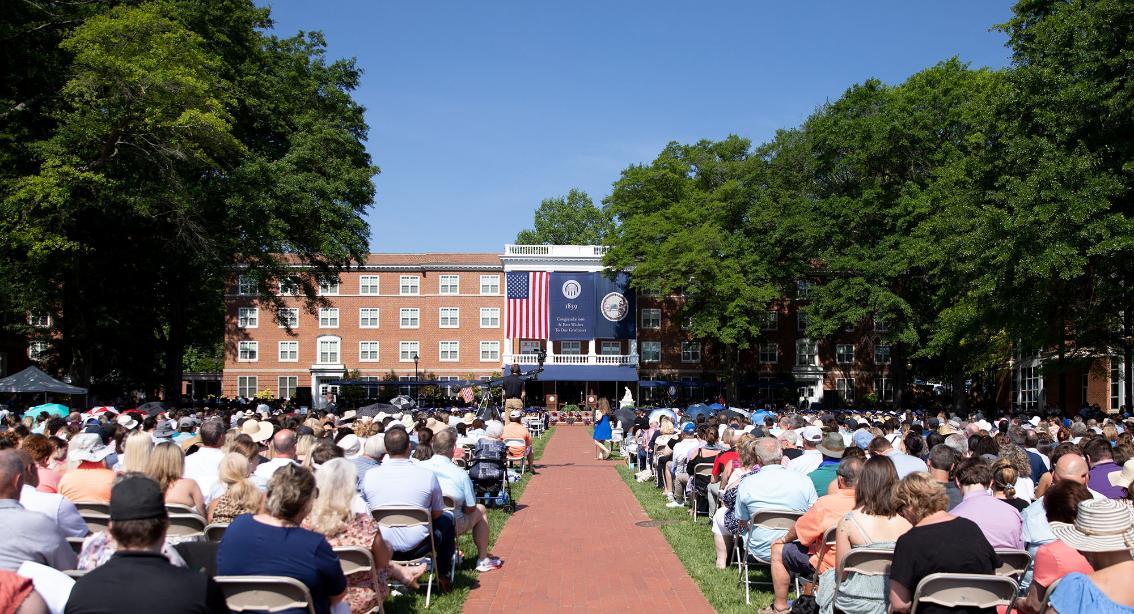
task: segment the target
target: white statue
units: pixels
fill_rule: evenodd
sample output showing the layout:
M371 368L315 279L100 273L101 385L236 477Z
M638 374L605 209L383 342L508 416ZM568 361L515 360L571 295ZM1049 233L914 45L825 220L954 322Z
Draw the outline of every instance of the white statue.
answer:
M630 407L634 407L634 400L631 393L630 389L628 387L624 387L625 393L620 402L620 408Z

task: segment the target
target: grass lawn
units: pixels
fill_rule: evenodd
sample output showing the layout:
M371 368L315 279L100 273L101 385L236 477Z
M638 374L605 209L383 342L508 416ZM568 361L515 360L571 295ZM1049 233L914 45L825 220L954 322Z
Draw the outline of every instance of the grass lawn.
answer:
M421 579L423 589L417 592L387 599L384 605L384 611L390 613L428 612L443 614L453 614L461 611L468 594L476 583L476 549L471 536L467 534L459 537L458 546L466 556L458 566L453 590L444 595L433 594L429 610L425 610L425 578ZM494 544L510 515L498 508L488 507L488 516L490 531L490 546ZM534 455L537 460L541 457L546 444L554 433L556 427L551 427L542 438L535 438L533 443ZM512 484L511 491L514 498L518 501L532 476L526 472L520 481ZM503 569L490 573L506 573Z
M636 481L624 462L620 462L617 470L651 519L676 522L658 527L691 577L717 613L733 613L750 612L768 605L772 602L771 585L752 586L752 606L745 606L743 588L738 582L738 575L735 565L725 570L718 570L715 565L715 552L709 518L700 515L696 523L691 520L687 508L665 508L667 501L662 491L656 487L653 481L642 483ZM771 582L767 569L753 567L752 580ZM644 569L642 573L653 573Z

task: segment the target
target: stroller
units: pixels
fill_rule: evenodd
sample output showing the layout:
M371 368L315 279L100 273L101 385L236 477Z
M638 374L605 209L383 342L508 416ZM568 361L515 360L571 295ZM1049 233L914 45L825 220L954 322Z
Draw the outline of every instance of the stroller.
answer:
M484 439L476 444L472 457L469 461L468 470L474 489L476 500L488 506L498 506L510 513L515 511L516 505L511 493L506 457L507 449L502 441Z

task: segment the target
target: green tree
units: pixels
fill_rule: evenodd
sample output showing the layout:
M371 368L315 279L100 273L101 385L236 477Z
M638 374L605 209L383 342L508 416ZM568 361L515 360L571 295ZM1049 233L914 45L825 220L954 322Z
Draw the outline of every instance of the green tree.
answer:
M517 244L543 244L558 245L579 244L583 245L602 244L611 233L614 225L611 215L605 209L595 206L591 198L583 191L572 188L565 197L548 198L543 200L534 214L534 229L526 229L519 232L516 239Z

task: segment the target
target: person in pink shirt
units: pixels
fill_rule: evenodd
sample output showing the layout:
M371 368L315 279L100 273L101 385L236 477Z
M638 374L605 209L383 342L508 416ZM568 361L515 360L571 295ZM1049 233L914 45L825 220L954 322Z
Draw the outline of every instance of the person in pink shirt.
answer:
M1048 588L1057 580L1073 572L1091 574L1094 570L1083 554L1061 540L1057 539L1039 547L1034 557L1033 580L1028 590L1027 595L1016 600L1016 609L1026 614L1038 614ZM1062 524L1074 524L1079 504L1093 498L1087 486L1070 480L1062 480L1054 483L1045 493L1043 503L1049 523L1055 526Z
M964 459L957 465L954 478L963 496L962 502L949 511L952 515L969 519L978 525L990 545L997 549L1024 549L1023 534L1023 522L1019 512L1011 505L1002 500L996 498L990 493L993 477L992 467L984 460L977 458Z

